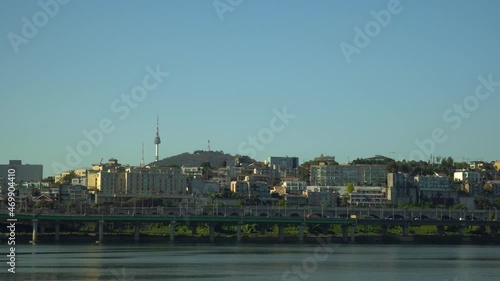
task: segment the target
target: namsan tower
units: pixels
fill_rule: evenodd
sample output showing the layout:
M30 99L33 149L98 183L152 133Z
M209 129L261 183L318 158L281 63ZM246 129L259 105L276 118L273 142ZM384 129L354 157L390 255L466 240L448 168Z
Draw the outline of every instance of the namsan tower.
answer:
M159 117L157 114L157 122L156 135L154 139L154 143L156 147L155 160L155 161L159 161L159 145L161 142L159 135Z

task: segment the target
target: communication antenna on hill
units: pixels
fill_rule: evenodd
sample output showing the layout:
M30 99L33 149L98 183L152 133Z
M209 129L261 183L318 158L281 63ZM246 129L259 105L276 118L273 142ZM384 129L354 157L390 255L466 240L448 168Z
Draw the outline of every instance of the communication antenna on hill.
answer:
M144 159L144 141L142 144L142 151L141 158L140 167L144 167L145 166Z

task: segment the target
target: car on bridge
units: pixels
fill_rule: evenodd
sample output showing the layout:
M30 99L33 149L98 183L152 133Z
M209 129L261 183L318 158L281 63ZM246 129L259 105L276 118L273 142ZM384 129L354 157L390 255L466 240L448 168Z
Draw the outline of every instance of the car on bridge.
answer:
M320 216L316 214L307 214L306 217L308 219L313 219L320 218Z
M405 218L403 216L399 215L395 214L397 215L390 216L385 218L385 219L390 220L405 220Z
M451 216L447 215L443 215L441 218L441 220L456 220Z
M458 220L473 221L475 221L482 220L478 218L473 215L468 215L464 217L462 217Z
M422 216L415 216L414 215L413 220L427 220L431 219L429 217L425 215L420 215Z

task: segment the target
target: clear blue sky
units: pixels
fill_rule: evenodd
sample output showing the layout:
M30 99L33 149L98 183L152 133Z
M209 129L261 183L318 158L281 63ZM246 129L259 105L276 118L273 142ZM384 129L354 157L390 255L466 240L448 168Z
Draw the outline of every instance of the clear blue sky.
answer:
M348 63L340 47L342 42L355 46L355 26L362 28L375 18L369 12L385 9L390 1L348 1L246 0L219 17L212 1L72 1L59 7L59 11L25 43L18 43L16 54L8 34L22 36L23 16L33 23L34 14L43 10L36 1L9 1L0 1L0 70L2 135L0 139L0 162L5 163L10 159L21 159L24 163L44 164L44 176L55 174L51 164L57 162L67 166L67 146L74 148L86 138L81 131L99 128L100 119L109 118L116 129L105 135L101 143L92 146L90 155L82 156L81 168L114 156L124 164L138 165L141 157L141 143L145 143L145 162L153 162L156 114L160 114L161 158L205 148L211 139L212 149L235 154L252 147L244 141L267 128L274 115L273 109L284 109L296 116L256 153L257 160L283 155L300 157L302 162L321 154L334 155L340 162L380 154L407 160L412 152L419 149L414 141L429 138L435 128L441 128L448 138L437 145L432 154L472 160L499 160L498 110L500 103L500 86L488 98L479 101L475 110L459 125L456 113L449 113L447 122L443 117L447 110L472 95L479 84L478 75L500 82L500 16L500 1L401 1L399 14L392 14L391 19ZM147 73L147 66L171 73L123 119L111 108L112 102L141 84Z

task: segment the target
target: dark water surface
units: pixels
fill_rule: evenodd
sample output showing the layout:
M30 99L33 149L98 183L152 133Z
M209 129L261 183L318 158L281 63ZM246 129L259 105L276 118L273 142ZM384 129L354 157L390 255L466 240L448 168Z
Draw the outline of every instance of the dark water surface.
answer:
M178 244L134 244L130 245L110 244L81 244L23 245L16 247L16 274L7 273L7 245L3 244L2 264L0 275L0 280L103 280L120 281L143 280L201 280L208 281L239 280L350 280L392 281L409 280L441 281L448 280L470 281L487 280L500 280L500 246L432 246L410 245L344 245L333 244L325 247L316 245L291 245L287 244L263 245L248 244L238 245Z

